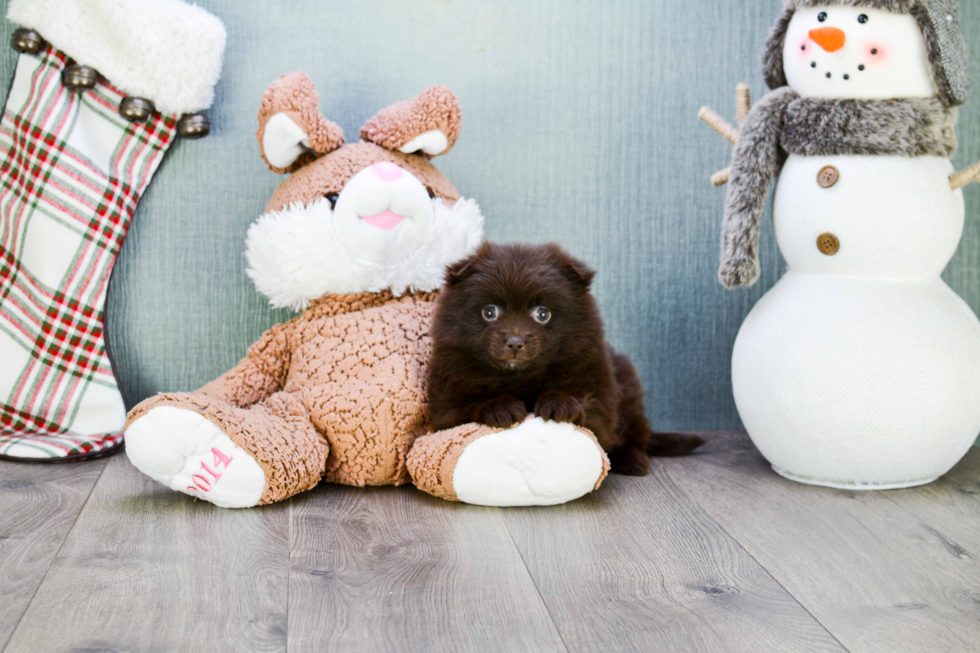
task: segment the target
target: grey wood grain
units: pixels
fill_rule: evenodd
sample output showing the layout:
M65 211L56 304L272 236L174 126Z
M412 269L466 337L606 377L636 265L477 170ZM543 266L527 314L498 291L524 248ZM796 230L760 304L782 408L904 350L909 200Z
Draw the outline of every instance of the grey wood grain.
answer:
M138 472L124 456L113 457L9 642L7 653L36 653L71 650L152 651L285 651L286 593L288 562L288 504L240 511L224 510L165 488Z
M980 560L980 449L972 449L963 460L946 475L932 484L897 492L882 493L883 496L919 519L931 535L942 543L948 555L975 561ZM976 588L969 596L975 604L980 605L980 572L975 583Z
M0 462L0 651L4 648L36 592L108 461L102 460L58 465L40 465L6 462Z
M958 500L949 483L928 489L890 492L848 492L796 484L776 476L743 433L715 436L702 455L674 460L664 465L670 477L729 533L850 651L890 653L932 651L976 653L980 639L980 561L976 556L976 539L959 541L977 528L980 513L942 507ZM950 523L954 513L968 525ZM966 463L976 474L975 455ZM926 502L936 511L930 515Z
M577 502L549 509L523 509L504 512L504 518L569 650L587 652L600 650L686 652L757 651L843 651L839 643L721 528L676 487L656 460L650 475L641 479L611 475L600 490Z
M0 607L0 623L10 637L6 651L123 650L285 650L291 650L780 651L975 651L980 637L980 451L974 451L944 479L927 487L887 493L849 493L797 485L774 475L743 434L714 434L702 455L655 462L651 477L610 477L600 492L563 507L503 511L445 503L408 488L361 489L324 486L278 506L227 512L170 491L139 474L124 458L55 467L0 465Z
M409 487L364 489L320 485L315 491L294 498L289 596L289 651L294 652L333 650L394 651L562 651L566 650L497 510L442 502Z

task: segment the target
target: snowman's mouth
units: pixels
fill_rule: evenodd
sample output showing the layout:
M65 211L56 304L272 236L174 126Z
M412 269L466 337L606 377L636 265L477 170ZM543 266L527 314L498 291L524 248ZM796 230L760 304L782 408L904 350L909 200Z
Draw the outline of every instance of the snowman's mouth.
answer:
M846 72L842 74L832 70L822 70L818 65L816 61L815 61L810 64L811 68L816 70L819 73L823 75L828 79L833 79L839 77L846 81L850 80L853 73L849 72ZM857 72L865 71L865 66L862 64L858 66Z
M397 227L407 217L402 215L395 213L389 209L381 213L369 216L360 216L360 219L377 228L385 230L391 230Z

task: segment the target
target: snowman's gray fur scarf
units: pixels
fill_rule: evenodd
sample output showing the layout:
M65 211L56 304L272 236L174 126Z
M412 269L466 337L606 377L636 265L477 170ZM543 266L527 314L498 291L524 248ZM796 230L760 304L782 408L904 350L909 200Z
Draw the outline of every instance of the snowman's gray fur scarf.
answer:
M948 107L937 98L877 101L804 99L800 97L786 86L769 94L753 107L741 129L734 151L723 223L720 280L727 289L753 285L760 274L758 254L761 218L770 186L787 154L807 156L862 155L938 156L950 158L957 148L955 132L957 109Z
M764 52L764 70L766 82L771 89L781 88L787 84L783 64L783 47L788 27L796 9L803 7L834 5L861 6L892 11L898 13L911 13L915 18L924 37L939 98L948 106L962 105L968 98L970 87L966 46L958 21L959 11L958 0L784 0L784 10L771 30Z
M731 289L753 285L759 277L760 267L758 256L761 217L771 181L777 173L783 155L779 151L779 138L786 107L796 94L786 87L766 96L753 107L741 129L734 151L722 230L720 280L725 287Z
M945 107L937 98L894 100L832 100L806 99L795 96L785 107L778 145L786 152L803 156L866 155L937 156L951 158L956 151L957 141L955 129L959 109Z
M856 6L864 6L877 9L882 9L902 13L909 13L915 5L919 4L920 0L789 0L783 4L796 8L805 7L833 5Z

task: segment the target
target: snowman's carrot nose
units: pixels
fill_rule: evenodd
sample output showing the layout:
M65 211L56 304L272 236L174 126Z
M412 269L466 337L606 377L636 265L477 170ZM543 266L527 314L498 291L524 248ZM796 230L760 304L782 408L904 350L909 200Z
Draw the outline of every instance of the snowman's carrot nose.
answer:
M808 33L810 38L828 52L835 52L844 47L846 40L846 36L844 31L838 28L832 27L825 27L812 30Z

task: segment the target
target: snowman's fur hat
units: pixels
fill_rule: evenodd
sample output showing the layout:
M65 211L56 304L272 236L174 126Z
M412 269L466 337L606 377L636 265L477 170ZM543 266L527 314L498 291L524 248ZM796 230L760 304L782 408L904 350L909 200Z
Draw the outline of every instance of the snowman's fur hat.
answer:
M773 90L787 85L783 64L783 46L790 21L797 8L834 5L861 6L901 13L911 14L915 17L924 36L938 91L938 97L948 106L962 105L967 99L970 87L966 44L959 23L959 0L785 0L783 12L772 29L764 52L764 71L767 84Z

